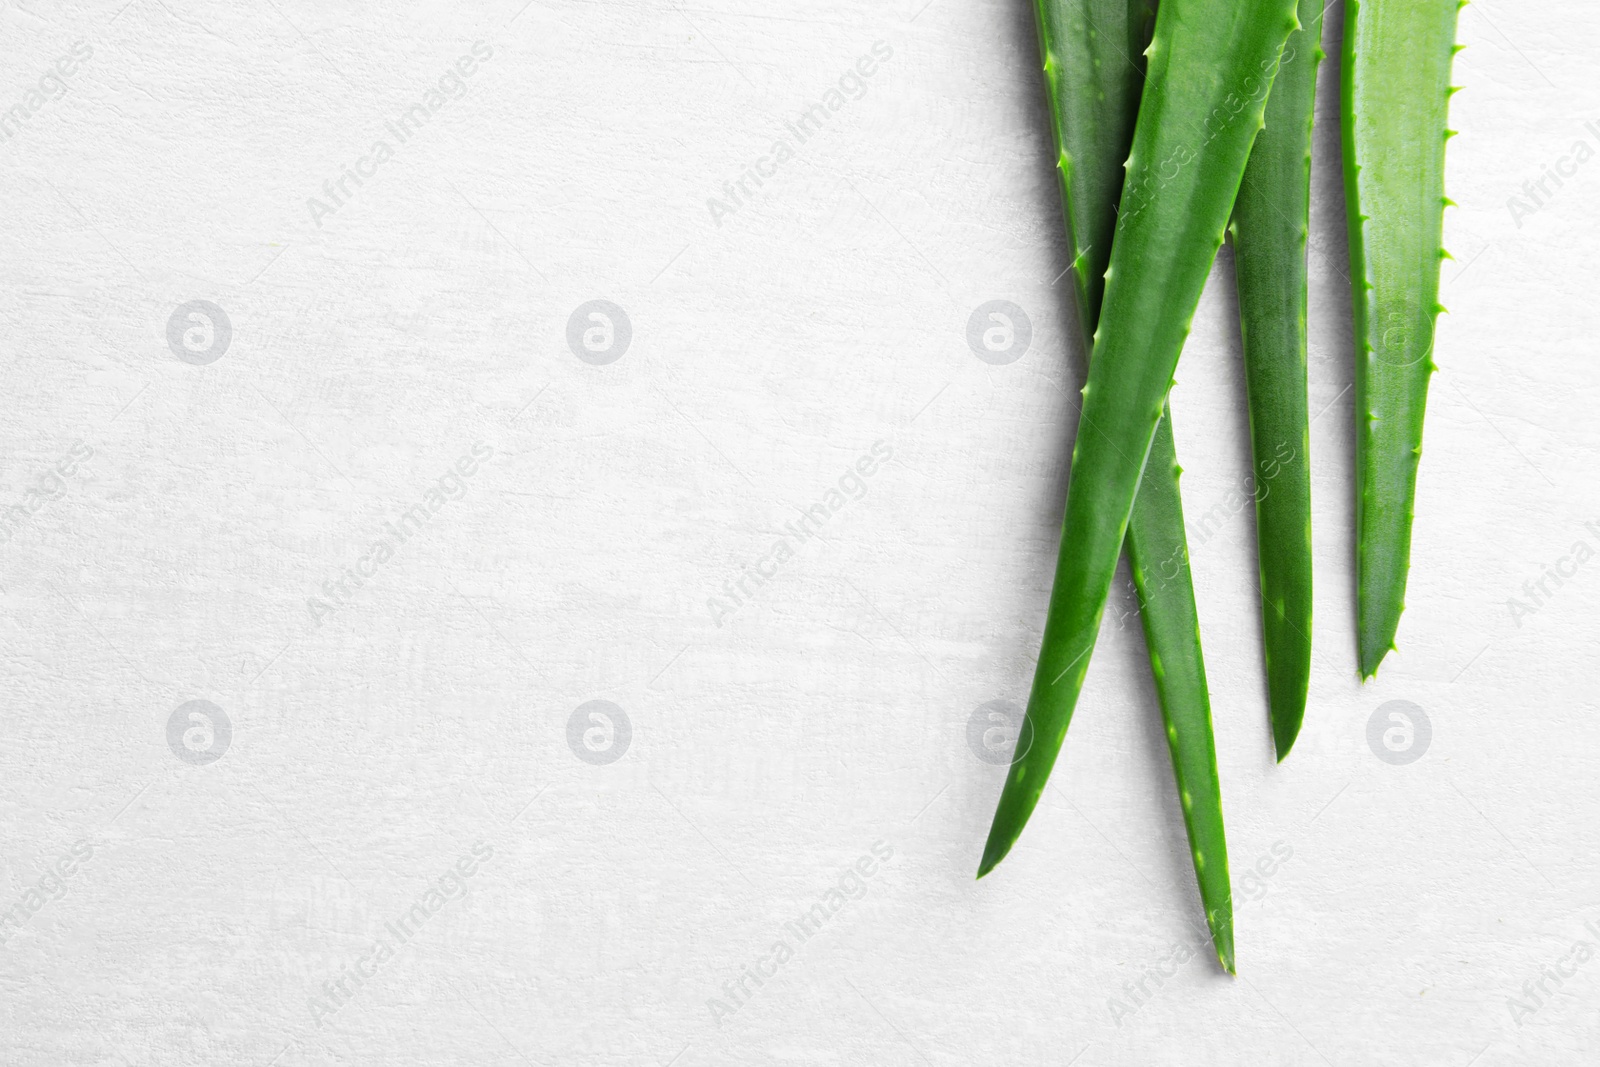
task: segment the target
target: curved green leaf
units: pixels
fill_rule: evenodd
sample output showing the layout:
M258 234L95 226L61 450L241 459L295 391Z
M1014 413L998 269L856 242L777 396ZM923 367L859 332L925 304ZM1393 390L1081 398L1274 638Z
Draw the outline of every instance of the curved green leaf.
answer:
M1142 623L1193 854L1213 857L1195 870L1219 960L1233 971L1232 906L1209 699L1187 548L1169 411L1161 423L1130 519L1125 543L1140 602ZM1074 289L1088 349L1098 318L1126 161L1132 140L1141 86L1143 50L1149 31L1150 12L1143 0L1037 0L1036 13L1057 153L1067 231L1074 254Z
M1361 674L1370 678L1394 643L1410 564L1410 539L1426 397L1431 376L1441 257L1446 127L1459 0L1348 0L1342 77L1344 162L1356 339L1358 632Z
M1062 540L1044 637L1027 712L1035 740L1008 773L979 872L988 872L1010 850L1036 805L1061 747L1086 672L1111 581L1181 348L1231 210L1284 42L1296 25L1292 0L1165 0L1159 10L1106 280L1106 286L1073 453ZM1220 860L1194 847L1197 870Z
M1255 141L1241 184L1230 232L1233 237L1253 455L1263 641L1275 751L1280 762L1288 755L1302 725L1309 686L1312 624L1312 570L1306 312L1312 126L1323 11L1323 0L1299 0L1299 28L1287 41L1265 112L1265 127Z

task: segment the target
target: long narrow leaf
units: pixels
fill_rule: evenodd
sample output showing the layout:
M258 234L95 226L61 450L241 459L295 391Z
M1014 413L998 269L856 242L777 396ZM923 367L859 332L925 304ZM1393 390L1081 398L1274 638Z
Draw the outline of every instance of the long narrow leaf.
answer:
M1241 185L1230 230L1234 244L1253 459L1263 640L1272 728L1277 759L1284 760L1296 740L1305 714L1311 664L1312 579L1309 429L1307 390L1307 241L1309 218L1312 127L1324 0L1299 0L1299 28L1287 41L1265 113L1265 126L1255 142Z
M1432 373L1441 256L1444 166L1450 81L1460 0L1348 0L1342 77L1344 160L1356 342L1358 631L1361 674L1370 678L1394 643L1409 571L1411 528L1427 391Z
M1193 854L1212 857L1195 871L1219 960L1230 973L1234 969L1231 892L1209 700L1185 534L1169 410L1159 429L1129 523L1126 546L1141 606L1141 618ZM1074 254L1074 288L1088 349L1098 320L1120 194L1143 80L1143 53L1151 12L1142 0L1036 0L1036 14L1057 152L1067 230Z
M1126 178L1073 456L1062 539L1041 652L1027 711L1034 742L1008 773L979 872L988 871L1010 850L1038 802L1065 736L1087 669L1112 578L1182 345L1226 226L1284 42L1296 27L1294 0L1163 0L1158 15ZM1196 845L1194 859L1198 870L1218 860Z

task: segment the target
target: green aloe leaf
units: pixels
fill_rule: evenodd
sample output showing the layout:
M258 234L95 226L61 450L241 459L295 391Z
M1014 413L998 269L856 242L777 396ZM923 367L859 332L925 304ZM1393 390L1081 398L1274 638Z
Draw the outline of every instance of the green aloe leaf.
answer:
M1296 27L1293 0L1165 0L1159 8L1121 201L1071 468L1061 546L1041 652L1027 711L1034 742L1009 771L980 866L982 875L1008 853L1037 804L1061 746L1086 673L1109 588L1181 349L1231 211L1285 40ZM1194 847L1196 869L1221 861Z
M1037 0L1036 13L1068 235L1075 256L1072 271L1079 315L1088 349L1098 320L1126 160L1132 142L1143 75L1143 53L1152 13L1144 0ZM1189 562L1169 410L1159 427L1129 523L1125 544L1141 607L1141 618L1193 854L1211 859L1195 866L1203 903L1219 957L1226 970L1233 971L1232 903L1209 699Z
M1307 240L1309 221L1312 128L1323 13L1323 0L1299 0L1300 28L1288 39L1266 108L1264 128L1255 141L1241 184L1230 231L1233 238L1254 467L1262 625L1272 731L1278 760L1286 758L1302 726L1309 686L1312 624L1311 497L1307 387Z
M1357 479L1356 490L1358 618L1360 672L1370 678L1395 643L1409 567L1412 520L1427 391L1435 366L1433 354L1442 243L1445 151L1451 70L1460 0L1347 0L1342 76L1343 148L1356 344Z

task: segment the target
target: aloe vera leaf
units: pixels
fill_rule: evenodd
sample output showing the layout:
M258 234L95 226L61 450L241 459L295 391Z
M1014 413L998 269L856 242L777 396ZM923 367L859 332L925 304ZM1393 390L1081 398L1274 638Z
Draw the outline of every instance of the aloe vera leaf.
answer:
M1116 216L1143 83L1143 52L1148 42L1153 11L1147 0L1035 0L1035 14L1055 146L1067 234L1074 256L1072 272L1080 325L1090 340L1099 315Z
M1132 141L1142 79L1142 59L1152 13L1144 0L1036 0L1036 13L1068 237L1074 252L1074 288L1087 351L1097 324L1127 155ZM1141 618L1192 851L1213 858L1195 871L1219 960L1228 971L1234 971L1231 892L1208 692L1188 556L1169 410L1160 425L1130 519L1125 544L1140 601Z
M1234 247L1253 459L1263 642L1272 732L1278 761L1286 758L1302 726L1309 686L1312 624L1312 579L1309 432L1307 389L1307 240L1309 221L1312 128L1323 13L1323 0L1299 0L1299 28L1288 39L1266 108L1264 128L1255 141L1241 184L1230 229Z
M1297 26L1294 0L1164 0L1159 9L1122 198L1073 452L1060 550L1041 649L1027 711L1033 742L1008 773L980 866L982 876L1011 849L1037 803L1062 744L1081 687L1148 454L1158 429L1175 366L1232 208L1284 41ZM1196 849L1197 868L1213 860Z
M1459 0L1349 0L1346 15L1342 83L1344 168L1357 351L1354 379L1357 420L1356 504L1359 661L1362 676L1371 677L1393 644L1404 602L1417 474L1427 391L1434 370L1433 351L1442 245L1443 184L1451 74Z

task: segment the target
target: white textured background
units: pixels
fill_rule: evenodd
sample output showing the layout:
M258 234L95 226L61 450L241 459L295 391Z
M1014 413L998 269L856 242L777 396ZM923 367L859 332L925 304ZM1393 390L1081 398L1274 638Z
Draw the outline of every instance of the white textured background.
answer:
M11 0L0 11L0 107L31 112L0 144L0 509L0 652L0 1063L14 1065L593 1064L1565 1065L1594 1062L1600 1032L1600 839L1594 614L1600 522L1595 236L1600 216L1600 15L1591 4L1477 1L1462 14L1443 301L1409 597L1397 653L1371 685L1356 682L1352 618L1350 329L1336 155L1337 61L1323 65L1311 312L1318 602L1316 670L1304 734L1288 764L1272 765L1259 646L1243 390L1227 252L1199 313L1174 397L1235 871L1240 977L1229 981L1198 951L1200 913L1129 589L1121 582L1053 785L1012 857L983 884L972 879L1003 771L968 748L976 709L1025 698L1051 576L1081 358L1059 276L1066 266L1028 4L845 0L421 3ZM878 42L893 56L720 226L706 207ZM731 616L708 606L877 444L893 457ZM493 453L427 524L318 622L307 607L477 444ZM965 339L972 310L996 298L1025 309L1033 342L1015 363L980 362ZM614 363L580 361L566 340L569 316L595 298L624 308L632 340ZM1394 699L1420 708L1433 733L1419 759L1395 766L1368 746L1368 720ZM385 130L477 43L493 53L404 145ZM167 726L187 700L212 701L232 726L200 763ZM232 323L228 347L179 315L208 364L177 359L167 321L193 300L212 301ZM384 137L395 151L335 211L315 221L306 203ZM373 945L441 880L454 894L374 973ZM1566 156L1564 183L1514 213L1507 200ZM836 910L809 941L784 925L819 900ZM47 76L79 40L93 53L57 86ZM463 881L448 874L479 841L493 852Z

